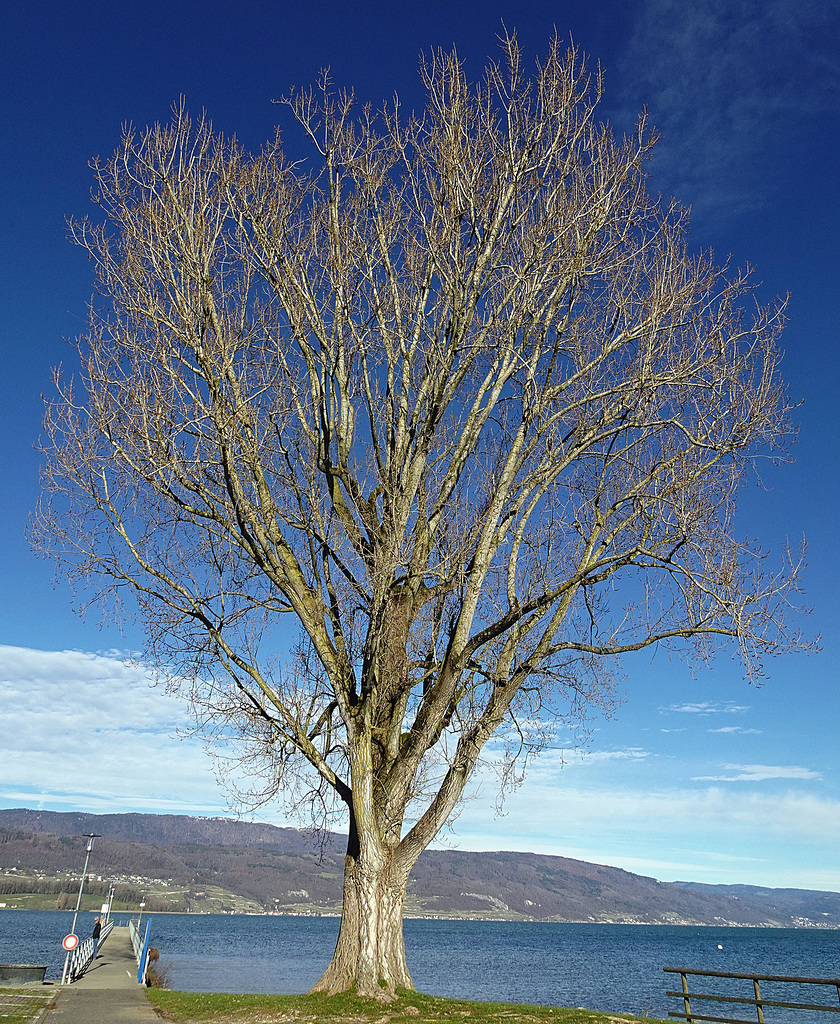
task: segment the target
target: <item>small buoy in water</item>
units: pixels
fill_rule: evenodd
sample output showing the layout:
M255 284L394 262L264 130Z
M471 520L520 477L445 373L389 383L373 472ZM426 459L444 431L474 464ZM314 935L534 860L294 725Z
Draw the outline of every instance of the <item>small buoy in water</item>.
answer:
M718 944L717 946L718 950L722 950L723 948L722 944Z

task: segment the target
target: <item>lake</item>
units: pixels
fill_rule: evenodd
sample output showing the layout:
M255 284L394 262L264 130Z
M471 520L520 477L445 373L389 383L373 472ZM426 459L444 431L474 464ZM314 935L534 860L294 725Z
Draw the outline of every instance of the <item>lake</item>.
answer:
M422 992L470 999L536 1003L662 1017L678 1003L665 997L666 989L679 988L679 979L663 974L663 966L818 977L840 976L840 931L832 930L422 920L405 921L406 956L415 985ZM338 918L153 914L151 942L160 950L162 967L168 964L171 987L189 991L300 993L315 983L330 959L338 932ZM0 961L49 963L48 978L60 977L63 955L60 942L72 922L72 913L0 910ZM91 933L93 914L80 914L76 931L81 937ZM834 990L826 990L822 998L837 999ZM116 915L117 924L127 923L127 915ZM774 998L763 986L762 996Z

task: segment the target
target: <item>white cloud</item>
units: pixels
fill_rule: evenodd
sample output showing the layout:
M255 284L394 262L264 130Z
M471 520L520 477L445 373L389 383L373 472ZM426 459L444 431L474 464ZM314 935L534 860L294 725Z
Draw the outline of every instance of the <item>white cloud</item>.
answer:
M823 776L819 772L800 766L768 765L753 764L724 764L723 768L728 774L703 776L696 776L693 781L756 782L761 782L773 780L821 780Z
M662 778L618 772L622 760L613 760L615 771L606 775L585 773L532 775L505 801L502 818L495 817L495 789L490 778L479 799L466 802L454 828L454 844L464 849L506 849L564 855L668 879L840 889L836 852L840 837L840 802L817 789L783 788L814 777L810 769L793 766L729 765L753 780L773 778L766 786L736 787L718 784L681 785Z
M655 756L652 752L637 746L630 746L600 750L570 746L545 748L527 766L527 778L530 784L541 785L563 784L568 777L576 776L581 772L591 773L598 769L608 770L612 766L631 766L645 762ZM489 745L482 760L484 767L484 787L496 784L490 780L494 773L498 774L501 764L501 752Z
M525 783L507 800L502 821L495 817L496 780L490 771L476 778L481 796L466 802L456 826L455 844L465 849L519 849L571 856L663 877L830 888L840 836L840 801L825 798L818 789L780 791L780 784L819 781L819 773L796 765L725 764L719 775L704 782L768 782L767 787L718 785L677 786L667 777L650 778L652 770L671 764L651 750L629 744L574 757L571 766L563 768L564 751L549 750L537 760ZM0 735L5 754L0 785L0 806L26 806L99 812L140 810L205 814L223 813L227 807L199 738L175 738L191 721L184 703L151 684L147 673L112 653L45 652L0 646ZM706 704L701 715L741 709L738 705ZM283 823L281 806L266 808L265 819Z
M193 723L185 703L153 684L147 671L112 652L97 654L75 651L47 652L0 645L0 735L5 756L0 798L5 805L64 806L93 811L128 810L172 810L218 813L225 808L225 798L216 783L203 743L197 737L177 738L177 732L190 732Z
M726 734L749 735L762 735L762 730L751 728L744 728L740 726L725 726L706 730L711 734Z
M835 51L835 13L832 6L810 0L775 0L770 4L752 0L736 4L728 0L708 0L702 4L690 4L680 0L644 0L638 6L631 37L617 69L617 78L635 107L647 103L654 123L664 136L653 163L666 191L698 210L715 209L731 212L759 207L778 182L779 139L795 131L804 120L838 110L838 63ZM770 152L777 160L765 159Z
M840 801L794 792L733 791L719 786L666 788L650 792L627 786L593 788L563 784L560 779L555 786L523 784L505 805L502 822L495 819L491 796L466 803L455 829L465 841L478 841L468 848L532 850L536 845L559 854L585 842L589 848L601 846L601 863L615 863L620 850L644 850L645 859L685 847L725 852L734 857L748 857L765 844L773 844L773 856L784 860L782 843L793 840L829 847L832 861L837 862L833 852L840 839Z
M643 748L637 747L628 747L612 750L599 750L588 752L583 754L582 759L583 763L588 763L595 764L614 761L641 761L650 757L651 753Z
M734 701L718 702L686 702L659 707L660 713L707 715L726 714L741 714L749 711L749 705L737 705Z

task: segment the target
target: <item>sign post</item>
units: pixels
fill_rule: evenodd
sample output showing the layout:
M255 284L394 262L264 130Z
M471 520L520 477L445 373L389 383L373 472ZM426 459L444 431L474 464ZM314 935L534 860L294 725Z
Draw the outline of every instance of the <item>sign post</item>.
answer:
M65 936L62 942L63 948L67 951L61 980L62 986L65 982L65 979L67 975L71 953L78 947L79 940L77 935L72 932Z
M74 935L77 917L81 902L82 894L90 856L94 844L95 838L100 837L100 834L91 833L84 836L89 840L87 845L85 861L78 894L77 901L70 933L66 938L65 943L69 937L76 938L76 943L71 947L64 946L67 950L64 967L62 975L61 984L65 984L65 978L67 975L69 963L71 948L75 948L78 943L78 938Z

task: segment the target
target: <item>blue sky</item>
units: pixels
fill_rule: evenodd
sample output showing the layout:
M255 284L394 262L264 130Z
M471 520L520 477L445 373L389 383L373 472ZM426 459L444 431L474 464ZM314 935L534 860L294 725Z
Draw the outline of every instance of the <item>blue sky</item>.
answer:
M178 96L253 149L270 137L281 110L271 102L293 85L309 85L326 64L336 80L373 104L398 92L405 107L422 102L417 69L419 52L455 43L471 77L479 76L503 23L516 31L530 57L543 53L555 28L604 64L607 90L603 113L619 131L629 129L643 104L664 136L652 165L652 187L693 207L693 245L714 248L718 259L755 265L764 298L791 292L785 368L801 429L795 465L763 469L764 487L743 492L741 528L778 556L785 539L808 539L807 631L823 635L820 654L777 659L759 690L744 683L738 664L724 656L703 670L648 652L625 662L625 701L610 721L595 722L586 754L567 749L561 735L496 817L492 773L487 771L445 842L461 848L538 850L612 864L659 878L840 889L840 795L837 625L840 348L838 344L840 103L840 10L811 0L615 0L562 3L437 0L419 5L318 0L294 5L266 0L185 0L124 6L86 1L6 3L0 40L2 287L1 351L5 382L0 424L0 805L97 811L138 810L217 814L227 807L200 738L190 735L186 710L121 659L141 642L136 627L74 616L67 586L52 587L53 567L31 555L23 533L38 493L36 441L52 366L73 357L64 340L82 330L92 279L86 260L65 238L64 217L91 212L89 159L116 148L122 123L164 121ZM284 821L279 807L263 811L266 820ZM289 125L288 146L300 145Z

